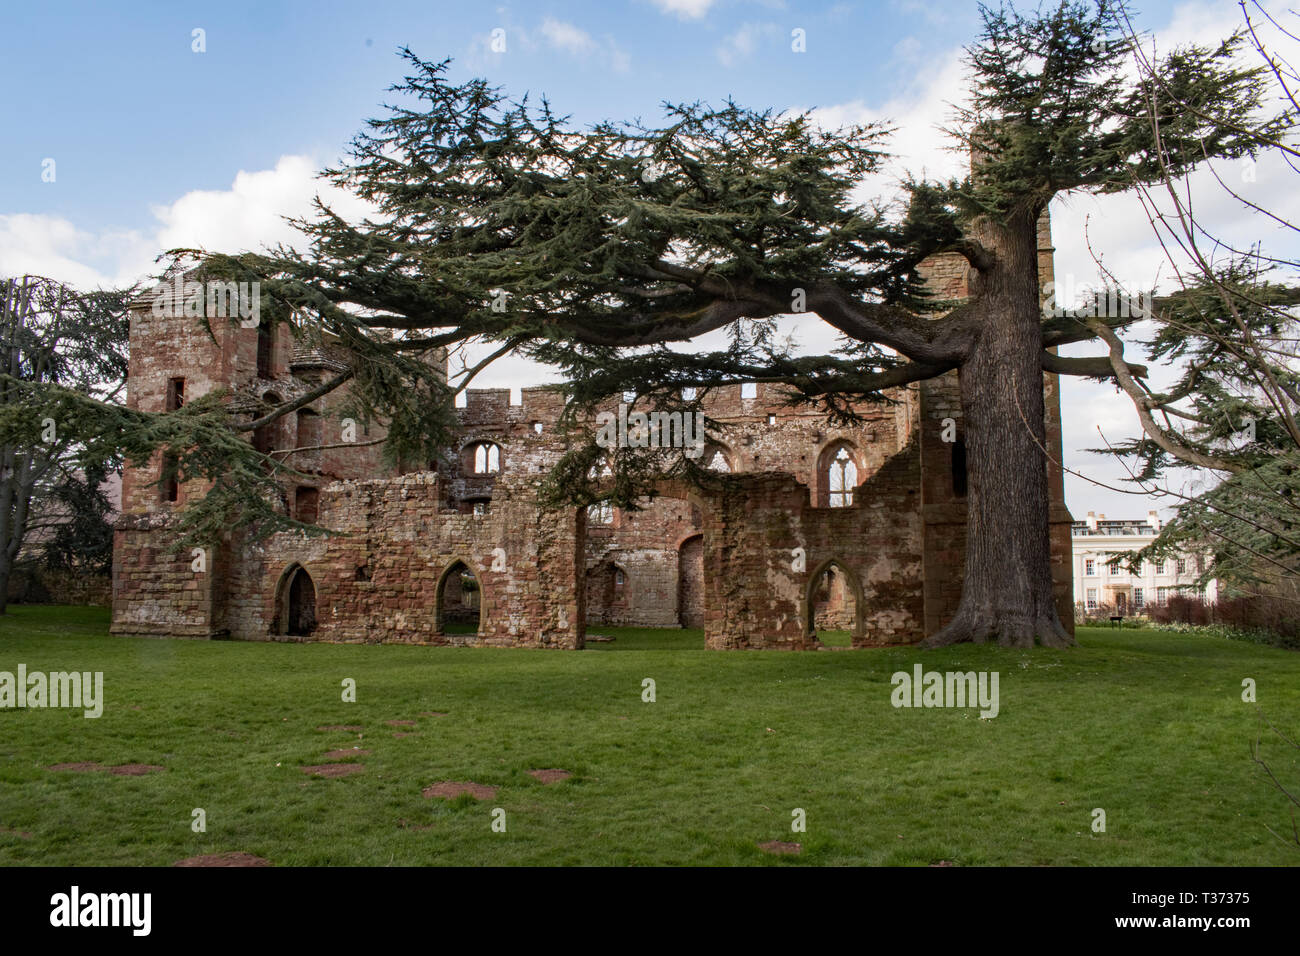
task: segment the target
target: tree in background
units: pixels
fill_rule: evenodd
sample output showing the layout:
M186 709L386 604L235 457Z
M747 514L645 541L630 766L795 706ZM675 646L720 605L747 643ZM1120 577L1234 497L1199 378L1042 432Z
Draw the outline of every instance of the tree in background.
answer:
M1300 27L1300 14L1288 25L1275 20L1261 5L1241 3L1243 24L1231 41L1253 57L1289 116L1288 122L1250 130L1256 147L1239 168L1210 167L1214 184L1248 211L1259 236L1272 236L1268 250L1260 243L1244 248L1211 231L1196 210L1206 197L1183 173L1167 163L1155 181L1135 188L1172 268L1176 289L1162 298L1142 345L1149 360L1174 363L1180 371L1173 386L1158 393L1124 371L1124 345L1116 331L1093 325L1109 346L1116 380L1136 406L1144 432L1138 439L1100 450L1130 461L1131 481L1145 493L1171 495L1181 501L1176 514L1149 548L1132 556L1139 560L1169 560L1185 554L1211 554L1199 584L1218 579L1222 593L1288 603L1287 619L1300 617L1300 366L1300 259L1295 255L1300 226L1248 197L1246 184L1265 174L1275 177L1277 197L1300 186L1300 152L1294 136L1299 79L1293 61L1300 40L1286 27ZM1131 47L1155 138L1163 136L1161 116L1172 110L1197 115L1205 110L1196 93L1167 76L1130 26ZM1167 486L1169 469L1182 466L1198 468L1201 490L1185 495Z
M0 614L6 608L9 579L24 544L35 535L46 546L63 550L63 560L89 570L104 568L104 506L99 487L113 458L89 453L79 427L64 425L52 408L32 402L32 397L59 389L98 405L111 406L126 385L128 358L127 290L80 293L54 280L27 276L2 282L3 310L0 314L0 439ZM88 549L83 556L69 550L83 546Z

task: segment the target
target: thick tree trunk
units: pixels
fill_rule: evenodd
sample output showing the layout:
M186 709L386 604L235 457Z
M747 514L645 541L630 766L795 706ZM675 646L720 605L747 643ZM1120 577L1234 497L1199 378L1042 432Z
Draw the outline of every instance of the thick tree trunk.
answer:
M997 226L985 226L977 238L997 255L997 265L973 279L972 293L985 303L978 341L959 370L968 471L966 568L962 596L953 621L923 642L925 648L964 642L993 642L1010 647L1069 646L1075 643L1059 620L1054 599L1050 559L1049 490L1047 470L1035 220L1027 217Z

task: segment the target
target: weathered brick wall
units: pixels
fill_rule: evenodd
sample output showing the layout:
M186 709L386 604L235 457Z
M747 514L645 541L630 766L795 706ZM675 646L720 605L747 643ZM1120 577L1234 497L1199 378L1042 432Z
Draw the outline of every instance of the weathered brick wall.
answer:
M17 564L12 570L8 588L8 600L12 603L46 603L51 604L106 607L111 605L112 591L111 575L55 570L35 564Z
M218 600L214 600L214 584L220 579L212 572L213 560L205 560L209 572L196 572L193 568L195 557L190 551L173 551L170 547L176 538L170 526L175 522L168 514L123 515L119 520L114 536L112 633L206 638L220 635Z
M814 508L807 488L782 474L720 476L704 508L704 548L706 641L712 649L763 648L805 649L816 645L813 630L814 589L823 571L833 563L840 568L855 591L854 646L866 646L913 642L922 638L923 603L921 565L922 529L918 505L919 455L913 444L891 457L859 487L852 507Z
M334 483L324 488L321 499L321 523L346 534L312 538L299 534L278 534L260 543L244 543L233 562L227 620L231 635L243 639L297 639L285 634L288 573L300 565L309 573L315 588L318 626L309 639L367 643L390 642L575 648L581 646L581 616L577 600L580 532L575 509L544 510L536 507L536 480L499 479L490 514L465 514L441 508L437 475L425 472L390 479ZM440 589L449 573L462 562L477 579L481 619L477 634L444 634L438 612Z

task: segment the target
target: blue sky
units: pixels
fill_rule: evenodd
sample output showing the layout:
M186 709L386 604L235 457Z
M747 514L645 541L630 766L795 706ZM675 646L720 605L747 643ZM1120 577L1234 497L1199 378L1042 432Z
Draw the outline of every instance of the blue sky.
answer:
M426 59L454 58L453 77L486 76L512 94L547 95L556 110L586 124L603 119L658 118L661 101L736 101L775 109L818 108L825 123L887 119L898 125L895 167L944 175L962 167L936 129L962 91L961 50L979 31L977 6L968 0L837 2L762 0L646 0L488 4L445 2L238 2L8 4L0 15L0 88L5 91L8 143L0 155L0 274L35 272L84 286L134 281L150 271L155 255L174 245L199 245L230 252L294 238L281 217L306 213L320 167L339 158L366 118L380 114L387 87L402 76L397 50L405 44ZM1053 205L1058 275L1095 275L1084 235L1105 250L1118 276L1146 283L1161 259L1145 220L1134 220L1132 205L1077 197ZM1065 383L1067 464L1114 479L1115 467L1079 450L1099 444L1098 427L1117 439L1137 429L1132 409L1106 385ZM1150 0L1139 4L1138 24L1173 42L1222 36L1234 25L1238 7L1230 0ZM1068 495L1071 510L1141 515L1152 505L1071 479ZM545 371L507 363L476 381L484 387L543 380ZM823 349L834 341L809 318L796 327L803 343ZM1237 212L1213 202L1205 209L1231 230ZM864 195L890 190L891 179L883 177L864 185ZM791 49L794 30L804 31L806 53ZM492 51L493 31L504 31L505 52ZM1257 198L1268 199L1270 177L1261 173ZM54 182L41 181L47 160L54 160ZM194 30L201 30L204 52L195 52Z

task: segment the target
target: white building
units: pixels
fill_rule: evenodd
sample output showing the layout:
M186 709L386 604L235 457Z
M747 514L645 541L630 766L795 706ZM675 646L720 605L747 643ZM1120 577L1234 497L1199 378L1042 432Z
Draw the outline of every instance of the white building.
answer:
M1202 555L1192 555L1158 562L1144 561L1135 574L1114 557L1120 553L1139 550L1150 544L1160 531L1161 523L1156 511L1149 511L1146 520L1107 520L1105 516L1088 512L1086 520L1072 524L1074 600L1088 611L1109 608L1116 614L1139 615L1149 605L1166 603L1169 597L1177 593L1199 594L1195 581L1204 569L1207 558ZM1211 581L1204 592L1206 601L1214 602L1217 595L1216 583Z

